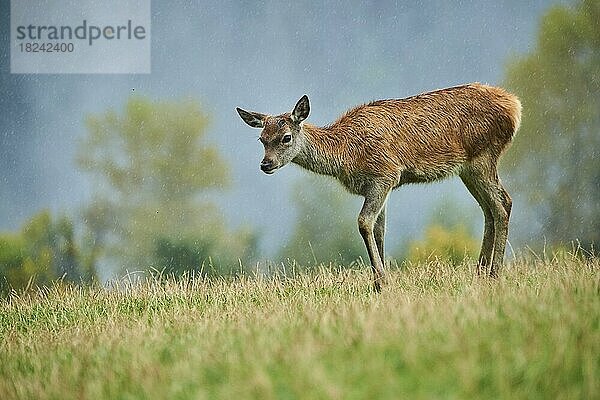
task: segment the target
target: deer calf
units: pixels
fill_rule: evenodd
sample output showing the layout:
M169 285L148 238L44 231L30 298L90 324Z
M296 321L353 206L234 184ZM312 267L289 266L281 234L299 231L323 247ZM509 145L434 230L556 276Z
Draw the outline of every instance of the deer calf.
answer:
M519 127L521 115L521 104L517 97L500 88L475 83L430 92L403 99L379 100L351 109L329 126L319 127L304 122L310 113L309 99L305 94L290 113L269 115L237 109L240 116L251 127L262 128L260 139L266 151L259 168L268 175L291 162L311 171L337 178L349 192L363 196L365 200L358 218L358 227L367 249L374 275L374 287L378 292L385 280L384 269L384 245L386 202L390 192L404 184L432 182L457 174L483 210L485 220L483 241L478 261L478 272L489 270L490 276L496 277L503 261L508 232L508 225L512 201L497 175L498 160Z

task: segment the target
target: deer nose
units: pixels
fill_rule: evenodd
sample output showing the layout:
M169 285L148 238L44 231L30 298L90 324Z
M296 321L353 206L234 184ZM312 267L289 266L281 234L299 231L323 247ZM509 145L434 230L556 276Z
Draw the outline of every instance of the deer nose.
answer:
M273 166L273 162L272 160L264 159L261 162L260 166L261 170L266 171L271 170Z

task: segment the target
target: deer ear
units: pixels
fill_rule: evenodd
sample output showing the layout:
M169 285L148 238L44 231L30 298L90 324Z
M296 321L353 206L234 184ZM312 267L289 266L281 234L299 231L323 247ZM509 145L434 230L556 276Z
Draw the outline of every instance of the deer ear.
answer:
M236 108L236 110L244 122L250 126L256 128L264 128L264 122L266 115L254 112L246 111L240 108Z
M306 119L308 117L310 110L309 100L307 95L304 95L297 103L292 112L291 117L294 122L299 123Z

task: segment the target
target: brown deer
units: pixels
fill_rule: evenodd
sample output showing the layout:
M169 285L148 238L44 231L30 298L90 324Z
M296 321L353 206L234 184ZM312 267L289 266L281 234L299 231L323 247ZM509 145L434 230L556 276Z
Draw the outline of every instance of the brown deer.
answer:
M319 127L304 122L310 113L309 98L304 94L291 112L278 115L269 115L237 109L240 116L251 127L262 128L260 140L264 146L265 154L260 166L263 172L271 174L291 161L312 172L336 177L349 192L363 196L365 200L358 218L358 227L367 249L374 275L374 287L378 292L385 281L384 266L384 245L386 202L390 192L404 184L432 182L457 174L483 210L485 220L483 240L477 267L478 273L489 270L489 276L497 277L504 258L512 200L498 178L497 163L520 125L521 105L517 97L500 88L474 83L434 91L403 99L379 100L353 108L329 126Z

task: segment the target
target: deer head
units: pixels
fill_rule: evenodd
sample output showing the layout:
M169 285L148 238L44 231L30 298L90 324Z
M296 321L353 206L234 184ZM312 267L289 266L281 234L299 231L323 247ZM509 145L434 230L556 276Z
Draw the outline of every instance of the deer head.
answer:
M305 94L297 103L292 112L273 116L259 113L246 111L240 108L235 108L244 122L250 126L256 128L263 128L259 139L264 147L265 153L260 165L261 170L267 174L272 174L278 169L289 163L299 154L303 147L304 143L302 135L301 126L302 122L308 117L310 111L309 100Z

